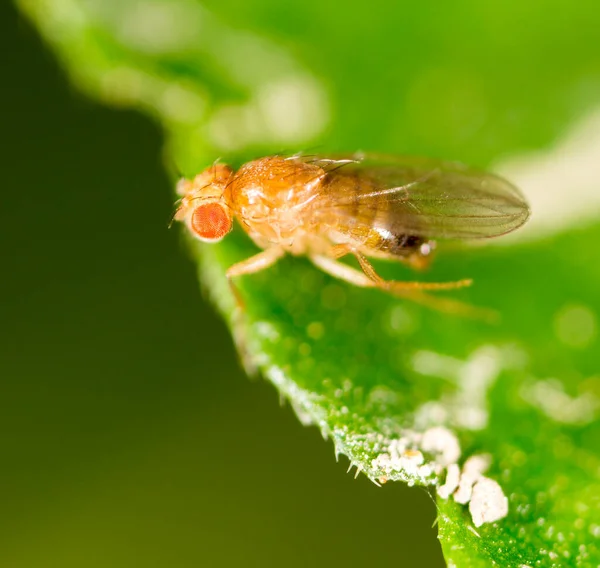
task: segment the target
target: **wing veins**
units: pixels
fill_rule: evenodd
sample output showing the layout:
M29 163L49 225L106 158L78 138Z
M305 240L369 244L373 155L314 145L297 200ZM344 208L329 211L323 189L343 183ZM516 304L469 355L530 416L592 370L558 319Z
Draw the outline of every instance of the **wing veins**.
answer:
M457 163L388 156L366 155L359 159L354 156L332 156L305 155L296 159L319 166L326 176L318 193L320 199L314 213L322 212L325 223L333 227L380 226L395 232L405 227L406 232L434 238L489 238L510 232L525 222L529 214L529 208L517 188L502 178L486 172L468 168ZM335 173L346 166L350 166L340 174Z

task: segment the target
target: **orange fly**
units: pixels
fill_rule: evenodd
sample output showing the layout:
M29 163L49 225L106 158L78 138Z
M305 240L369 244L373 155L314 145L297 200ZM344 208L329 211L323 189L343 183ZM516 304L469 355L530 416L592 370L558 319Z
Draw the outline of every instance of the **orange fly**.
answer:
M181 198L174 218L184 222L195 237L208 242L218 242L231 231L234 217L263 251L228 268L227 279L267 269L286 253L306 256L320 269L335 277L361 287L374 287L401 295L417 297L424 290L446 290L470 285L470 279L441 283L385 280L377 274L368 257L398 260L416 268L422 268L428 264L437 239L481 239L499 236L511 232L525 223L531 212L519 190L507 181L493 174L475 170L458 163L421 158L356 154L348 157L328 157L303 155L266 157L245 164L236 173L225 164L215 164L192 179L181 179L176 187ZM353 255L359 264L361 271L339 261L345 255Z

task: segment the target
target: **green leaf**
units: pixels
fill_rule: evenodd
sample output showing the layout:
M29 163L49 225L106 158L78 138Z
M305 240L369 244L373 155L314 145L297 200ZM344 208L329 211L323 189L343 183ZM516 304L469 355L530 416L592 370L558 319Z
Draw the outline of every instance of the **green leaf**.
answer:
M257 251L240 229L217 246L190 245L203 283L230 324L244 361L267 377L291 403L303 423L316 425L354 465L376 483L399 480L444 492L445 476L475 459L488 460L489 469L475 487L470 505L461 504L460 494L438 496L439 535L449 566L594 566L600 564L600 389L598 335L600 267L596 256L600 227L593 217L598 211L597 118L581 119L594 108L600 88L600 57L597 46L598 13L593 2L553 5L513 0L498 6L460 1L445 5L370 3L368 9L308 0L295 7L272 0L200 2L183 0L126 3L116 0L18 0L48 40L80 88L106 103L144 109L165 127L168 166L193 176L220 155L230 156L236 165L246 157L284 148L367 149L432 155L481 165L531 149L555 147L545 155L504 164L531 197L534 213L531 229L507 246L443 247L426 279L442 281L473 277L475 286L450 297L499 311L502 321L494 325L446 314L375 291L353 288L335 281L299 258L285 258L271 269L238 281L248 309L239 315L223 274L227 267ZM386 276L409 280L415 276L402 266L377 265ZM508 515L492 523L493 512L481 512L488 498L501 518L504 495L508 500Z

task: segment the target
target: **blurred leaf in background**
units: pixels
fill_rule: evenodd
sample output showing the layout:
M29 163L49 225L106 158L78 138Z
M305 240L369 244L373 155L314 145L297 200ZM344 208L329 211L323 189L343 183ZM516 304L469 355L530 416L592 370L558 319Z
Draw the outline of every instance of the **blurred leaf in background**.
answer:
M345 474L348 462L336 463L318 431L300 427L288 406L281 408L275 390L266 383L248 381L237 364L229 333L209 305L201 301L194 269L176 231L166 229L173 206L172 185L161 164L162 132L146 117L135 111L111 110L91 102L73 89L29 22L10 3L0 2L0 58L3 63L0 168L3 174L0 210L0 423L2 427L0 481L0 565L21 568L256 566L312 566L393 561L399 555L395 547L373 547L383 524L395 524L395 542L408 562L443 567L442 553L434 534L435 506L427 494L396 483L381 491L365 478ZM412 516L398 516L398 506L396 502Z
M443 250L428 278L440 280L474 277L477 286L462 296L475 304L496 308L503 316L497 327L441 315L373 292L341 286L300 260L285 260L279 267L239 282L244 296L251 299L243 325L237 329L251 358L289 399L304 422L316 423L352 463L375 480L385 477L439 485L443 479L435 452L420 445L430 476L393 463L392 444L437 426L451 429L461 442L462 458L482 452L491 456L490 478L498 482L509 499L509 516L474 530L467 508L449 499L438 499L439 535L448 563L459 566L591 566L599 563L599 395L597 327L599 271L597 259L599 192L597 111L600 89L599 9L592 1L566 4L533 2L391 4L377 1L364 5L306 2L300 3L211 1L19 0L18 5L34 20L80 88L111 105L138 108L150 113L165 128L167 165L192 176L220 155L234 161L283 149L369 150L430 155L500 169L524 187L537 218L510 247ZM223 278L224 268L256 250L239 233L213 248L194 247L211 294L231 324L232 303ZM235 470L243 476L251 469L268 476L264 462L249 458ZM403 269L381 266L388 275L406 279ZM402 501L389 500L388 506L407 517ZM403 529L389 521L381 525L394 534ZM133 259L143 244L129 243ZM213 467L228 468L222 460L212 459Z

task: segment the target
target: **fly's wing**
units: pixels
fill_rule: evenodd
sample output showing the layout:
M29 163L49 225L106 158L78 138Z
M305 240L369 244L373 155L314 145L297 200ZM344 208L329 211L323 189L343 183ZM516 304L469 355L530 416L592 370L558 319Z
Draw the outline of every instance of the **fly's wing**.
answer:
M375 230L384 238L400 238L408 235L427 238L472 239L496 237L508 233L521 226L529 218L529 208L519 190L507 181L495 175L469 168L461 164L424 158L371 155L370 154L341 157L302 156L293 158L318 165L327 173L321 184L322 188L314 208L319 222L342 232L364 235L366 230Z

